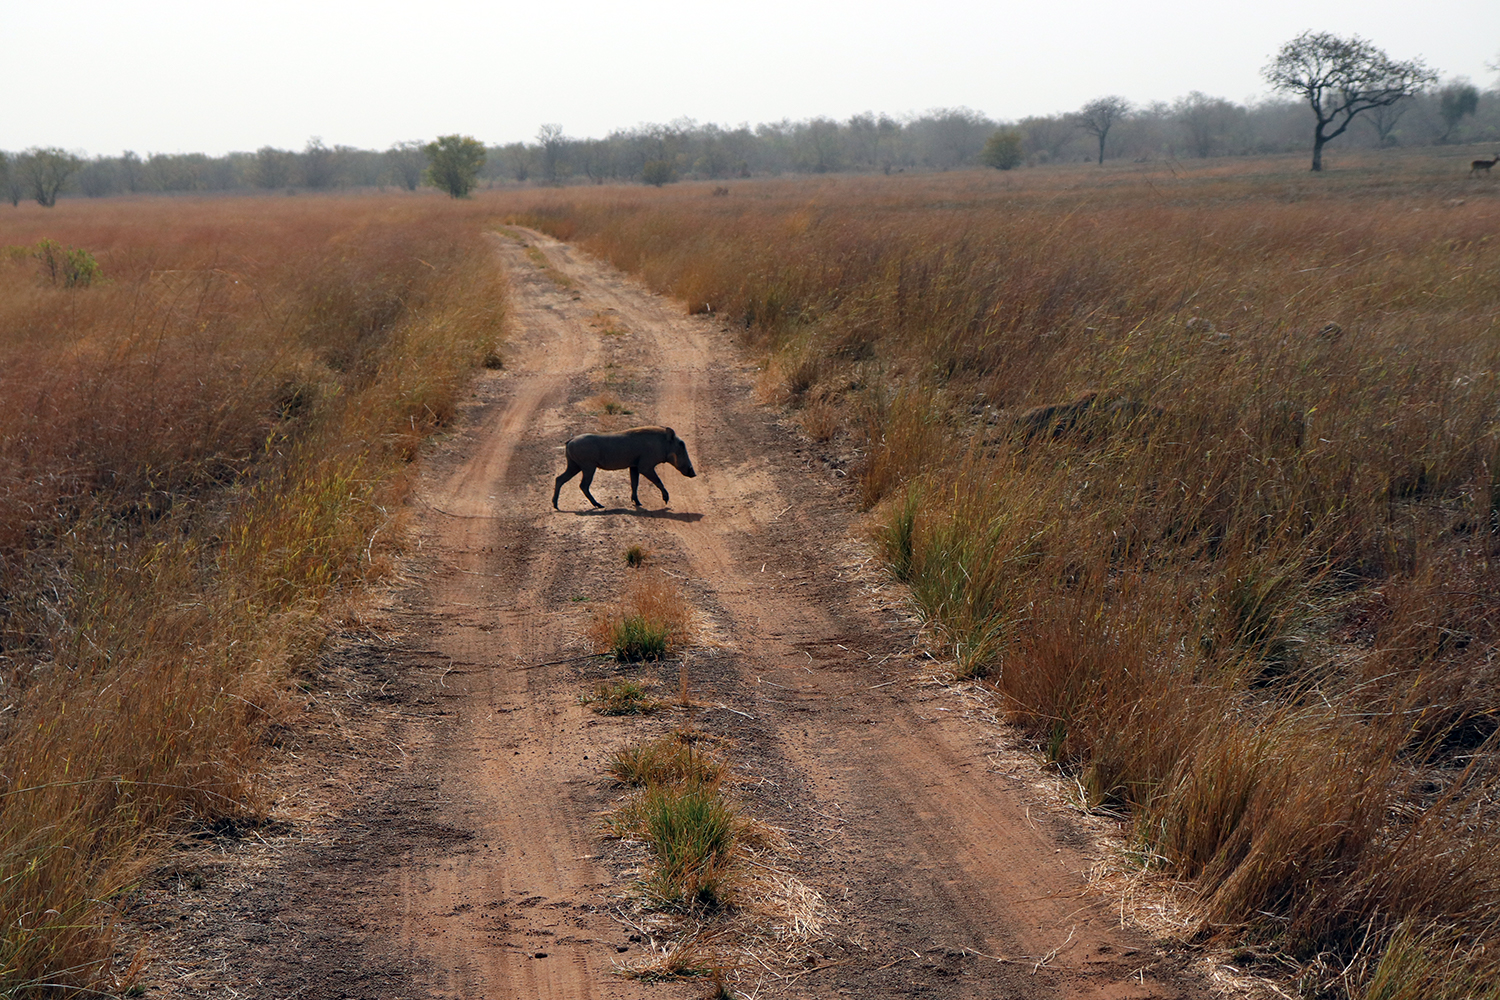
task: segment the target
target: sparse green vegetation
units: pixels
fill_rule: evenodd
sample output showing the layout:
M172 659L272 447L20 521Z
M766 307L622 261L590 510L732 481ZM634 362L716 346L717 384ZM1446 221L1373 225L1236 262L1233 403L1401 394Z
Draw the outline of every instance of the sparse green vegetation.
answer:
M800 409L817 400L834 411L833 443L864 455L859 488L880 523L890 569L913 588L936 644L986 686L1095 800L1127 811L1139 855L1197 882L1207 927L1231 927L1249 944L1307 960L1310 983L1335 965L1358 993L1454 995L1496 978L1500 933L1500 773L1493 738L1500 709L1490 651L1500 644L1500 548L1494 528L1500 401L1500 199L1472 194L1449 160L1403 153L1366 172L1352 154L1335 175L1312 176L1292 158L1086 176L1078 168L924 179L757 182L735 199L585 192L516 198L516 217L622 263L686 302L710 301L767 354L770 395ZM1056 404L1052 422L1021 419L1038 404Z
M638 544L633 544L626 549L625 556L626 565L632 568L638 568L644 565L647 559L648 554L645 548Z
M645 687L639 682L630 680L600 681L590 695L584 696L583 701L599 714L613 716L648 714L656 710L657 702L648 696Z

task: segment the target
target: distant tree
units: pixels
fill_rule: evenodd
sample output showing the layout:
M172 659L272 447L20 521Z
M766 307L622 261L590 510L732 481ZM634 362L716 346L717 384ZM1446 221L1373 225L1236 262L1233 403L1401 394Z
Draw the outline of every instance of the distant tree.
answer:
M1438 92L1440 113L1446 129L1438 141L1447 144L1451 135L1463 118L1476 113L1480 96L1477 88L1466 79L1461 78L1442 87Z
M122 153L119 159L119 174L121 183L125 190L132 193L139 191L143 187L142 172L142 159L133 151L127 150Z
M1408 98L1396 102L1371 109L1366 115L1364 119L1375 133L1378 143L1381 147L1396 145L1397 141L1392 135L1399 121L1413 105L1413 101Z
M85 195L91 198L100 197L115 193L118 189L117 163L114 159L101 156L97 156L84 165L78 175L79 187Z
M794 138L797 158L800 168L813 173L822 173L839 170L843 161L843 137L838 123L825 117L818 117L801 124L794 132Z
M1332 139L1344 133L1356 116L1379 107L1391 105L1435 82L1438 77L1419 60L1399 62L1358 36L1344 38L1328 33L1308 31L1284 44L1274 60L1263 69L1264 78L1275 89L1303 96L1315 114L1315 125L1311 171L1322 171L1322 148Z
M315 136L310 139L300 157L304 184L309 188L322 189L333 185L337 176L337 152L325 145L321 138Z
M557 184L563 167L562 161L563 153L566 141L562 124L542 124L536 137L541 151L541 169L544 180L549 184Z
M409 191L415 191L421 182L426 160L423 143L419 141L406 141L393 144L385 153L386 164L396 183Z
M1075 128L1065 117L1053 115L1026 117L1017 124L1023 135L1024 147L1031 156L1043 161L1054 161L1060 157L1064 148L1076 140L1077 133Z
M269 146L265 146L256 151L250 174L253 183L268 190L290 186L292 179L293 153Z
M1246 115L1243 108L1223 98L1213 98L1196 90L1173 103L1171 110L1186 138L1189 150L1197 157L1206 158L1223 145L1226 138Z
M984 165L1002 170L1009 170L1019 165L1023 159L1022 135L1017 128L1003 128L994 132L986 143L980 155L980 160Z
M509 144L501 149L510 174L517 182L525 182L529 178L532 165L532 151L523 143L518 142Z
M455 134L441 137L425 146L424 150L429 162L425 177L427 183L447 192L455 199L467 197L475 183L477 174L487 158L484 145L471 137Z
M1072 115L1072 120L1076 127L1097 138L1099 147L1098 162L1101 166L1104 160L1107 137L1112 127L1131 112L1131 103L1124 98L1117 96L1107 96L1093 100Z
M23 182L37 202L44 207L55 207L57 195L70 176L81 168L83 161L78 157L59 148L51 147L33 147L17 158L17 166Z
M674 172L672 164L665 160L652 160L645 163L642 170L642 179L644 183L659 187L674 180Z
M0 194L9 199L13 207L18 207L23 193L18 174L15 168L14 159L3 151L0 151Z
M857 165L872 169L877 163L881 134L879 122L873 112L853 115L846 124L848 139L847 145L853 160Z

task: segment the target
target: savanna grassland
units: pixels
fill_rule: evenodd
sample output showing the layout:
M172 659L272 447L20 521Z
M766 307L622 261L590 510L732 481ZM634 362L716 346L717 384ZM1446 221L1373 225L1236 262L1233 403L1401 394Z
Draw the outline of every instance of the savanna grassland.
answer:
M401 533L397 514L409 463L422 439L449 421L467 371L494 363L504 293L471 205L439 198L372 196L326 198L149 199L23 207L0 218L0 653L0 994L54 985L108 989L129 985L129 971L110 967L111 933L121 895L171 840L198 829L257 822L271 793L259 773L267 746L319 644L352 589L389 571Z
M728 318L766 358L763 391L794 411L808 435L851 463L892 573L907 583L957 674L978 679L1097 808L1119 812L1138 863L1191 881L1202 929L1251 964L1273 953L1300 969L1305 987L1379 998L1500 995L1500 779L1495 654L1500 618L1500 183L1465 177L1467 157L1419 154L1343 158L1321 177L1308 174L1301 159L738 182L716 193L708 186L542 190L504 195L503 212L642 275L653 287Z

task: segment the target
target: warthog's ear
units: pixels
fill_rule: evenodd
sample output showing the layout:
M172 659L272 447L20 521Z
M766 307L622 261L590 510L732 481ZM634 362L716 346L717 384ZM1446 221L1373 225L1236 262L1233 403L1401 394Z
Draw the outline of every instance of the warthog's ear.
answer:
M674 430L669 427L665 428L667 432L667 439L670 444L678 440Z

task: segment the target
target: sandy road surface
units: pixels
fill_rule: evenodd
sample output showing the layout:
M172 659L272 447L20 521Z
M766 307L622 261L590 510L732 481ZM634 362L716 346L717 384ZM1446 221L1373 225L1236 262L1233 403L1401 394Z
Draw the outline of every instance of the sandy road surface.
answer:
M758 966L739 981L746 995L810 997L1197 997L1209 993L1082 889L1088 846L1066 821L992 766L995 730L966 717L960 699L922 680L907 622L882 594L835 481L757 403L729 334L563 245L529 232L495 240L514 287L509 370L481 378L464 425L425 466L416 513L421 544L410 586L395 595L375 639L351 638L329 657L346 690L336 727L296 744L305 800L322 802L318 834L271 830L274 848L249 875L201 860L182 870L211 873L196 898L181 877L158 928L198 959L178 966L182 987L277 996L560 998L698 996L701 986L631 982L612 973L646 947L615 917L625 880L598 821L618 796L599 775L602 757L657 723L598 718L578 698L607 666L549 662L580 654L590 614L625 585L624 548L643 544L656 565L678 577L701 619L701 646L687 657L700 726L726 737L753 812L790 833L795 875L823 897L826 926L805 969ZM573 480L563 488L561 513L548 505L564 439L586 429L664 422L686 439L700 474L691 481L662 466L670 507L642 480L643 511L630 508L627 475L600 472L592 488L606 509L592 512ZM610 393L633 413L601 417L598 394Z

